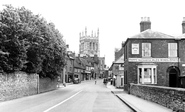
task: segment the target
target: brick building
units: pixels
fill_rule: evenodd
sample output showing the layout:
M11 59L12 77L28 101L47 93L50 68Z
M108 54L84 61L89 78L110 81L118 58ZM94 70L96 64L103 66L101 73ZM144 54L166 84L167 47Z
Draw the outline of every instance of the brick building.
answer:
M184 36L177 37L179 38L175 37L159 32L153 31L151 29L151 21L147 18L142 18L142 20L140 23L140 33L127 39L124 45L124 86L125 90L128 90L128 87L130 83L142 84L146 84L162 86L177 87L184 87L183 76L184 78L185 72L185 38L182 37ZM185 24L181 24L184 28Z

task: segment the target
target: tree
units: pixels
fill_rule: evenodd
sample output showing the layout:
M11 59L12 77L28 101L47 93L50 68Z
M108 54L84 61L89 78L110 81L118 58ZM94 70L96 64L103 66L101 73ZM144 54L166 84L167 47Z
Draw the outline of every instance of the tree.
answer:
M23 7L19 8L15 8L10 5L5 5L5 9L3 9L0 13L0 52L0 58L1 56L0 63L0 69L7 73L14 72L17 70L21 70L26 72L29 73L37 73L42 77L47 77L54 78L59 75L60 72L65 63L65 56L64 56L66 48L65 47L65 43L62 38L64 37L60 34L60 32L54 27L56 26L52 23L47 23L47 21L39 15L35 15L29 10Z

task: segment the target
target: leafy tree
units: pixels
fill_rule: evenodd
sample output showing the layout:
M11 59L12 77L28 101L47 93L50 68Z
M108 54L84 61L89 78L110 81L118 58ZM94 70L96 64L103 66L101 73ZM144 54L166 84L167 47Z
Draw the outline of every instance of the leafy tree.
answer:
M3 71L8 73L13 72L17 70L21 70L26 72L29 73L37 73L42 77L47 77L54 78L59 75L62 69L62 68L65 64L65 49L66 51L64 40L63 42L63 37L60 33L55 27L56 26L52 23L47 23L47 21L39 15L35 15L29 10L23 7L19 8L15 8L10 5L5 5L6 8L1 11L0 14L0 58L0 69Z

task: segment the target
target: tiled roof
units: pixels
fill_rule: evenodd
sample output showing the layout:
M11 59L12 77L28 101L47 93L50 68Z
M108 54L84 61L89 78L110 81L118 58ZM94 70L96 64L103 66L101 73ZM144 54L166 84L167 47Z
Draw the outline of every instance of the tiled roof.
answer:
M121 57L117 59L114 63L124 63L124 55L121 56Z
M166 38L170 38L168 39L173 38L174 38L176 37L172 36L159 32L153 31L151 29L147 29L149 30L146 30L134 36L130 37L131 38L162 38L160 39Z
M75 68L84 69L86 68L81 64L81 62L78 57L75 57L74 66Z
M92 66L88 63L87 58L80 57L80 59L83 64L83 65L91 67L89 66Z

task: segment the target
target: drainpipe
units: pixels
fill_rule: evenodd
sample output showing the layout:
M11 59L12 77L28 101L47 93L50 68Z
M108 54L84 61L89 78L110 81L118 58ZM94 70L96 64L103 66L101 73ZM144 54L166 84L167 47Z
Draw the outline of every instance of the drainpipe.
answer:
M178 62L178 66L177 64L178 68L179 72L178 70L179 74L177 81L178 82L177 86L180 87L181 85L180 81L181 82L179 75L180 76L181 75L180 72L180 67L179 69L180 65L180 47L179 42L181 39L182 38L178 38L174 39L177 41L177 52Z

